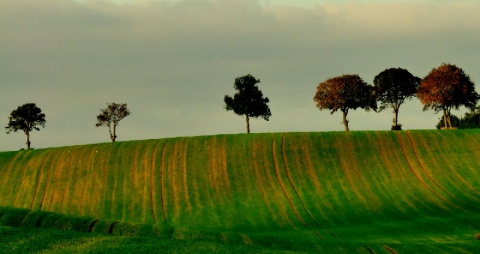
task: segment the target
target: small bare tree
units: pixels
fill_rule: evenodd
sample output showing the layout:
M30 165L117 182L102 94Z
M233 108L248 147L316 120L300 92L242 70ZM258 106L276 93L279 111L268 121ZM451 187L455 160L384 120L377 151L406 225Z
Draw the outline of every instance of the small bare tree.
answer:
M107 104L107 109L101 109L101 113L97 117L98 122L96 123L96 127L105 126L109 128L109 132L111 141L115 142L117 137L116 134L116 128L121 120L130 114L130 112L127 108L127 103L120 104L114 103Z

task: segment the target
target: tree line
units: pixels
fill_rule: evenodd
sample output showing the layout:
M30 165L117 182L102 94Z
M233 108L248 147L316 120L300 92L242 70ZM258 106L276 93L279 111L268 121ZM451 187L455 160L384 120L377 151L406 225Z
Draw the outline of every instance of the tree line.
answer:
M318 84L313 101L320 110L331 110L331 114L338 111L342 112L345 131L349 131L347 116L350 110L361 108L367 111L379 112L388 108L393 109L393 124L390 130L402 130L402 125L398 123L398 115L402 104L416 96L423 105L423 111L431 109L437 113L444 112L442 121L444 130L456 127L452 122L451 110L465 106L472 111L466 115L469 122L469 129L473 126L480 127L480 116L476 117L480 112L475 110L477 102L480 98L470 77L460 68L451 64L443 64L431 70L429 74L422 79L411 74L408 70L400 68L390 68L383 71L374 77L374 85L368 85L358 74L346 74L328 79ZM225 95L224 99L226 111L231 110L238 115L246 115L247 133L250 133L249 118L261 117L268 121L271 114L268 104L268 98L263 96L256 84L261 82L249 74L235 80L234 88L238 91L233 97Z
M313 100L319 110L331 110L331 114L341 110L345 131L349 131L347 115L351 109L361 108L365 110L379 112L388 108L393 110L393 121L392 130L402 130L402 125L398 123L398 116L401 105L416 96L422 102L424 111L431 109L437 113L443 111L443 117L436 127L446 129L455 127L472 128L480 127L480 107L475 107L480 97L475 90L475 86L468 75L460 68L451 64L444 64L431 70L429 74L422 79L416 77L404 68L390 68L383 71L374 77L374 85L368 85L358 74L347 74L327 79L318 85ZM237 92L233 97L225 94L224 101L226 110L241 116L245 116L247 133L250 133L250 119L261 117L267 122L271 116L268 97L265 97L257 85L261 81L248 74L235 79L234 88ZM23 131L27 138L27 149L31 149L30 134L33 130L38 130L46 125L45 114L33 103L27 103L12 111L6 128L8 134L12 132ZM117 137L116 130L120 121L130 114L126 103L109 103L97 117L96 127L107 126L111 142L115 142ZM451 109L459 109L462 105L472 110L461 119L451 114Z

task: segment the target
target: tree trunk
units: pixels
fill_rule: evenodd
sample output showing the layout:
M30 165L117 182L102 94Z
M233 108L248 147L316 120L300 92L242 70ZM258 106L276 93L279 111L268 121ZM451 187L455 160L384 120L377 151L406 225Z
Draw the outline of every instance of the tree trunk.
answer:
M444 129L448 129L447 118L447 114L445 109L443 110L444 116Z
M31 146L31 143L29 138L30 138L29 132L26 132L27 140L26 145L27 143L27 150L30 150Z
M399 110L398 108L394 108L394 112L393 125L394 129L397 130L398 122L398 114Z
M109 132L111 141L114 142L115 142L115 134L114 136L115 129L115 125L114 128L113 133L112 130L111 124L107 127L109 127Z
M116 140L116 124L114 124L113 129L112 143L113 142L117 141Z
M248 114L246 114L246 125L247 133L249 134L250 133L249 118Z
M347 117L348 112L342 110L343 114L343 123L345 127L345 131L349 131L349 129Z

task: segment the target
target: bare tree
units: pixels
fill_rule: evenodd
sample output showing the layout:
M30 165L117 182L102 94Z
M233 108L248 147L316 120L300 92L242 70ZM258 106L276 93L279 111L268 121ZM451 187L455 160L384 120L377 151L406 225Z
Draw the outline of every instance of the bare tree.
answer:
M97 117L98 123L97 121L96 127L105 126L109 128L109 132L111 141L115 142L117 137L116 134L116 128L121 120L130 114L130 112L127 108L127 104L125 103L123 104L111 103L107 105L107 109L101 109L101 113Z

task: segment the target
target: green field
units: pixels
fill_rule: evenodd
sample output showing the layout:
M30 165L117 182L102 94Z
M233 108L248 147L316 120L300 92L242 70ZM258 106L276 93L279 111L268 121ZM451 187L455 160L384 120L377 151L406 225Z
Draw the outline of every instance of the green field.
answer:
M0 153L0 211L0 225L9 226L0 228L0 246L8 246L9 250L31 251L108 253L113 250L162 251L184 253L201 251L246 253L257 252L392 253L480 253L480 241L474 237L480 230L480 129L447 131L389 131L251 134L205 136L111 143ZM57 235L58 241L41 245L35 242L49 235Z

